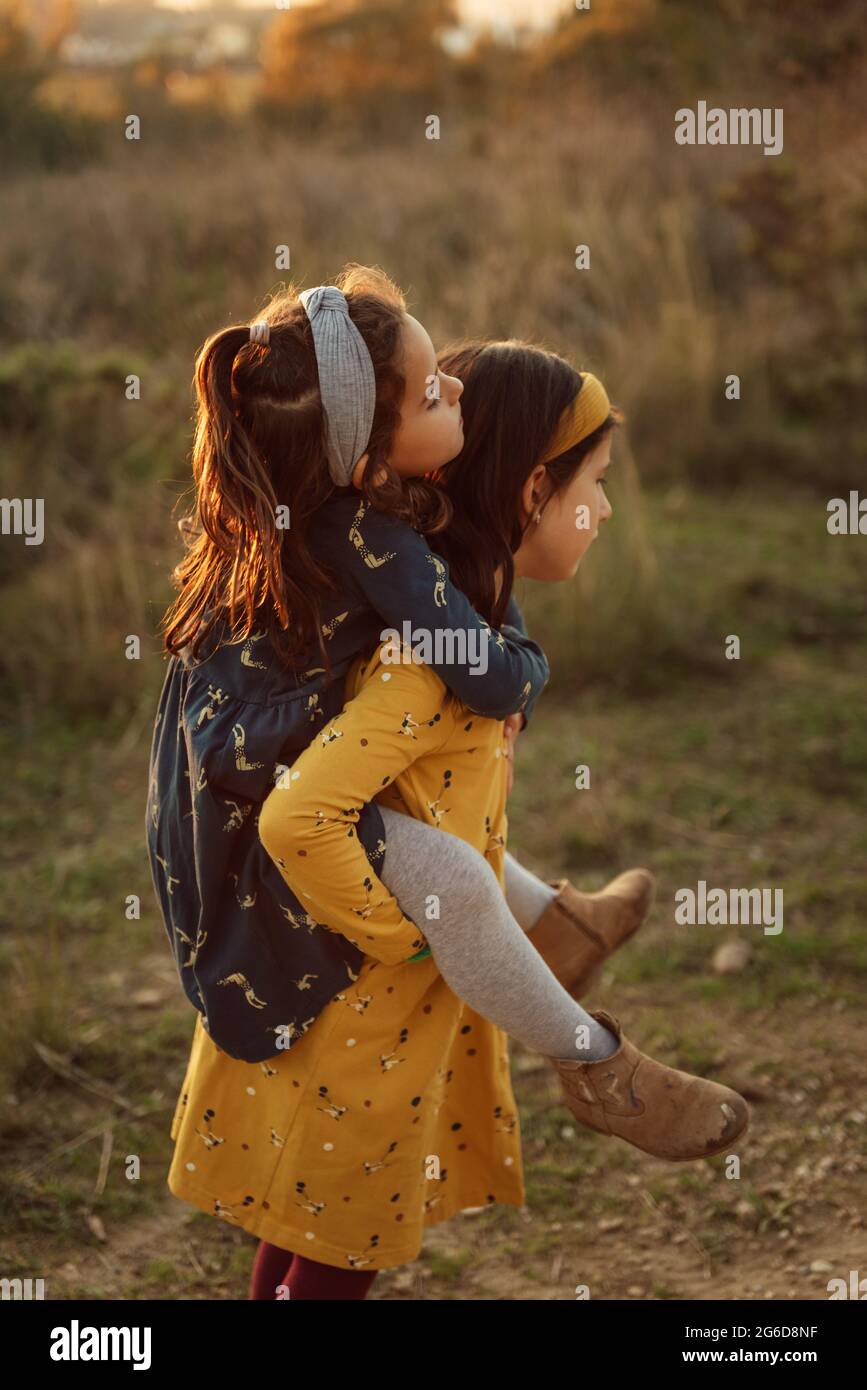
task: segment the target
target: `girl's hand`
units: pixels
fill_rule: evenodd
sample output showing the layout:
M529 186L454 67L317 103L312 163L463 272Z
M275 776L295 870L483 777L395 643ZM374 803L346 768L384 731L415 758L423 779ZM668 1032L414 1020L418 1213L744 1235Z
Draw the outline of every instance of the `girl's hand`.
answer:
M507 796L511 794L514 778L514 754L517 737L524 725L524 717L522 713L508 715L504 722L504 736L506 743L506 756L508 760L507 775Z

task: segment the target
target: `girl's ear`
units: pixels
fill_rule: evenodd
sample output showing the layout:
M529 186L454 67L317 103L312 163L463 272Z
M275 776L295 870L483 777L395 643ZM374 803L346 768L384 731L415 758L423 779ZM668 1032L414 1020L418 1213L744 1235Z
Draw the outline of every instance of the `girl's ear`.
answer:
M538 464L527 477L522 492L522 501L526 515L529 519L534 515L545 499L542 495L542 482L547 472L546 465Z
M354 467L351 479L352 484L359 492L362 488L362 485L369 459L369 455L366 451L359 459ZM386 468L381 463L373 482L378 482L387 476Z
M369 455L366 451L359 459L354 467L351 479L352 484L357 490L361 489L363 479L369 457Z

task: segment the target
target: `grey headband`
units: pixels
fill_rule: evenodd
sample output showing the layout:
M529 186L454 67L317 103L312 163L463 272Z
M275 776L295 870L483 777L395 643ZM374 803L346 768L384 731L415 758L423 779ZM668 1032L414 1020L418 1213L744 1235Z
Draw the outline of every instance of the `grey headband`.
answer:
M321 399L326 421L329 473L338 485L349 485L355 464L367 448L373 423L376 395L376 385L372 360L363 338L349 315L347 300L340 290L331 286L320 286L306 290L299 296L310 321L319 376Z

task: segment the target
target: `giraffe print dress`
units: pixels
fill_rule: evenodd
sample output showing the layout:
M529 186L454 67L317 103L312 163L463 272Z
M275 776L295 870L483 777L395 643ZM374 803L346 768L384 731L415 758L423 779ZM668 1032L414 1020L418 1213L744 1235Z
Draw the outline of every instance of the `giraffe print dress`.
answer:
M253 1063L273 1059L279 1031L296 1041L363 962L363 953L341 934L320 929L264 849L259 836L259 812L274 783L344 707L346 675L360 654L372 651L392 631L409 629L464 637L463 648L450 641L422 656L452 692L482 717L500 719L521 709L528 718L549 673L543 650L528 637L517 602L511 597L501 632L494 631L449 578L447 565L407 523L373 509L351 488L322 505L311 520L309 544L337 586L320 605L320 633L327 658L314 642L308 670L287 668L263 625L237 637L224 615L195 655L190 644L169 659L153 730L145 827L155 895L184 992L213 1040L230 1056ZM369 873L379 874L386 846L383 820L375 799L362 808L354 829L366 849ZM473 653L485 652L485 669Z
M464 1004L445 984L432 957L409 961L425 940L372 870L355 830L361 806L373 799L457 835L485 854L502 885L507 824L503 724L474 714L448 694L442 681L428 666L383 664L382 650L354 666L346 684L348 703L293 764L285 785L272 790L260 812L260 835L286 881L318 922L344 935L366 954L362 964L291 1048L263 1062L240 1062L219 1049L198 1020L171 1131L176 1146L167 1183L176 1197L283 1248L338 1267L378 1269L409 1263L419 1254L424 1229L466 1208L501 1203L522 1206L525 1199L518 1113L511 1085L507 1036ZM428 901L434 903L438 884L430 882Z

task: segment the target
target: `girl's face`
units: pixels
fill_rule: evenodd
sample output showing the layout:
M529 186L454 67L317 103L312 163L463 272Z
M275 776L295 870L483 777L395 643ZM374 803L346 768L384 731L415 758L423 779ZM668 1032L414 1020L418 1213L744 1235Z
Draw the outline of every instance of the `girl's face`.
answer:
M406 385L399 423L393 438L389 464L402 477L417 477L436 469L453 459L462 450L464 434L460 403L463 387L459 379L447 375L439 369L431 340L423 326L412 316L406 315L404 321L402 370ZM356 464L352 480L356 487L360 486L367 460L366 453Z
M515 575L550 582L562 581L574 577L581 560L597 536L599 525L614 514L602 485L609 467L612 438L610 433L586 459L568 485L545 501L545 464L538 465L527 479L522 500L528 525L515 556ZM541 519L537 524L532 518L541 510Z

